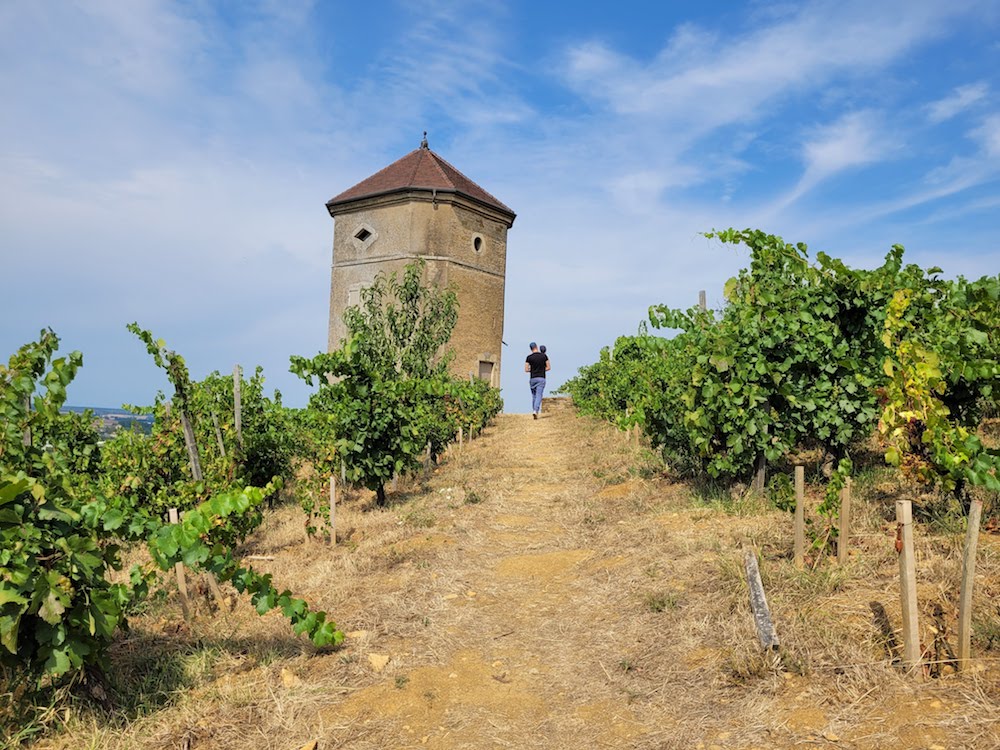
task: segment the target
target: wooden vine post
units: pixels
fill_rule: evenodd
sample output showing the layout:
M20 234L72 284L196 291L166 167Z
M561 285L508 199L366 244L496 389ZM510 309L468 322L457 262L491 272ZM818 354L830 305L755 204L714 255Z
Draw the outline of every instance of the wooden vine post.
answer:
M192 426L186 412L182 410L180 416L181 423L186 447L189 459L189 463L193 478L195 482L199 482L203 481L203 475L196 442Z
M903 639L903 661L908 668L912 669L920 664L921 654L917 617L916 577L913 536L912 505L910 500L896 501L897 535L896 548L899 555L900 584Z
M707 295L705 290L699 290L699 308L703 311L707 311Z
M195 482L203 482L203 475L195 435L186 411L181 410L180 418L189 460L192 476ZM221 607L225 604L226 599L213 573L207 571L207 577L210 589Z
M842 565L846 564L848 556L848 545L850 533L851 497L852 479L848 476L840 493L841 505L839 519L839 530L837 542L838 554L838 564Z
M755 467L755 474L751 486L753 491L759 494L764 494L766 483L766 459L764 453L760 452L756 458Z
M964 547L960 596L958 635L958 670L968 669L971 653L971 628L972 606L978 539L980 528L982 509L982 500L972 500L969 513L968 524Z
M174 565L182 611L185 620L191 619L185 575L182 563L178 562ZM175 508L168 509L168 516L170 523L175 524L179 522L178 510Z
M330 545L333 546L336 544L336 479L332 474L329 481L329 515L330 537Z
M211 414L218 445L221 456L226 458L226 450L217 414L213 411Z
M31 396L24 396L24 407L27 421L23 432L22 441L24 447L30 447L32 444L32 439L30 423L31 413Z
M751 607L758 636L761 646L765 651L777 650L780 645L767 602L761 579L757 558L752 549L746 548L744 555L744 560L750 598Z
M796 465L794 471L795 501L794 530L794 566L801 570L804 566L805 532L804 525L804 466Z
M233 376L234 384L234 415L235 429L239 446L242 452L244 444L242 429L241 388L241 366L238 364L234 366Z

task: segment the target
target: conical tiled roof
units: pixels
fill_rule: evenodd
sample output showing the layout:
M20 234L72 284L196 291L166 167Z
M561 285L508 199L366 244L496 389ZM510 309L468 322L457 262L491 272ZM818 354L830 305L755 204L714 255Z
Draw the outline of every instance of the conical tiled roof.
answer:
M425 139L420 147L328 201L327 208L333 214L336 207L358 200L405 190L422 190L457 193L508 215L513 220L515 215L512 210L478 185L430 149Z

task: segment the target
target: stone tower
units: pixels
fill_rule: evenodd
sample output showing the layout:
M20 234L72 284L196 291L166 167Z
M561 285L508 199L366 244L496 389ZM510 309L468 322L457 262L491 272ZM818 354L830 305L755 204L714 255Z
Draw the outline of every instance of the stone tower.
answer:
M507 231L515 220L514 212L428 148L426 133L420 147L327 202L328 213L335 218L328 346L332 352L347 335L342 315L347 306L359 304L361 290L370 285L380 271L401 275L405 266L416 259L426 260L426 280L443 287L453 285L459 301L458 320L449 346L456 352L451 371L461 378L473 374L499 387L503 322Z

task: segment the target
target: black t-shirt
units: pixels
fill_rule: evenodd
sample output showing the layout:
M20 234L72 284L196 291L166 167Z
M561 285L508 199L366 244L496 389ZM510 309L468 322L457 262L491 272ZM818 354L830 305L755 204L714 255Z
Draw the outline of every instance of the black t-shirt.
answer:
M530 378L546 378L546 365L548 358L546 354L539 352L533 352L526 357L526 362L530 367Z

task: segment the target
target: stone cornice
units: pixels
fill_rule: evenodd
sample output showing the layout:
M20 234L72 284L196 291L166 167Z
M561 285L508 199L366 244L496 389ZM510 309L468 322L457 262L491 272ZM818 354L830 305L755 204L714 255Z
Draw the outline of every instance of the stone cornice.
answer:
M414 202L453 204L481 215L488 219L502 223L511 228L516 217L514 213L507 213L454 189L407 187L396 190L358 197L336 203L330 202L326 204L330 216L336 219L338 215Z

